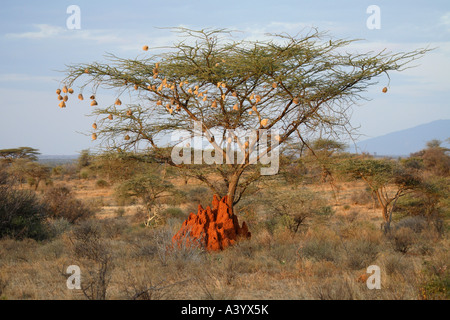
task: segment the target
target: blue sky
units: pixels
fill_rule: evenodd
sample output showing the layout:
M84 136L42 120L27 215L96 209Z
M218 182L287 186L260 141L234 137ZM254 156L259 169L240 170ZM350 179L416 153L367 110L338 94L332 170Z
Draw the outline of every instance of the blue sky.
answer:
M448 96L450 89L450 1L364 1L360 0L334 1L260 1L229 0L225 1L104 1L7 1L0 4L0 149L21 146L38 148L44 154L75 154L84 149L97 147L88 136L93 119L88 117L90 110L86 103L75 101L76 96L72 96L67 108L59 109L55 93L63 76L64 65L80 62L101 61L107 51L122 57L135 57L143 54L141 48L145 43L151 47L169 45L176 41L176 35L161 27L185 26L193 29L210 28L227 28L241 31L240 36L251 39L263 39L265 32L286 32L294 35L305 28L316 27L337 38L363 39L353 45L353 50L365 51L386 49L393 52L406 51L428 46L436 48L419 61L416 68L392 74L389 92L382 95L381 90L388 80L380 77L380 84L367 92L368 101L361 102L354 110L352 122L365 137L373 137L440 119L450 119L450 104ZM81 30L69 30L66 26L68 5L78 5L81 10ZM378 5L381 11L381 29L367 29L366 21L370 15L365 11L369 5ZM114 92L106 93L100 98L113 101Z

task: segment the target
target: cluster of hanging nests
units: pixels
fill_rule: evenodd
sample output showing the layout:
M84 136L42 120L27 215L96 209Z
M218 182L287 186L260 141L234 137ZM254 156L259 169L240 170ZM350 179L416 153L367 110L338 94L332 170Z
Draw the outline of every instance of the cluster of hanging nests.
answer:
M199 91L199 86L197 85L184 91L184 88L190 84L186 81L181 81L178 85L186 94L202 98L202 102L211 103L211 108L217 108L220 101L225 101L227 98L221 89L226 89L228 85L224 82L218 82L217 87L221 92L221 99L217 100L215 97L212 102L208 102L208 91L206 90L202 92ZM252 109L248 111L249 115L254 114L258 116L261 127L263 128L269 126L269 119L260 117L257 105L261 102L264 97L252 93L248 99L248 100L252 105ZM68 94L73 94L74 90L64 85L64 88L56 90L57 98L60 102L59 107L64 109L69 98ZM147 89L156 93L160 92L165 88L175 91L176 84L167 82L167 78L164 78L159 86L153 85L148 85ZM170 103L165 104L165 107L170 115L182 109L181 105L176 103L174 99L171 99ZM155 63L155 66L153 70L153 78L157 79L160 71L159 67L159 63ZM94 107L98 105L97 101L95 99L95 95L90 96L91 101L90 105ZM296 105L300 103L300 97L293 97L292 102ZM232 90L228 90L232 97L238 98L238 93ZM237 103L233 105L233 111L239 111L240 109L239 104ZM115 102L116 107L122 105L121 99L117 98ZM273 90L277 89L278 85L277 81L271 84ZM97 139L97 135L94 131L91 136L93 141ZM133 114L131 110L127 110L126 114L129 118ZM78 96L78 100L84 100L83 94L81 92ZM98 128L97 124L95 122L91 125L94 130ZM136 83L133 89L138 90L141 85ZM110 113L107 118L113 121L114 116ZM155 104L163 106L163 101L159 100ZM146 45L141 48L145 51L148 51L149 47ZM130 140L130 136L127 134L124 138L126 141ZM388 89L384 87L381 92L386 93ZM85 69L85 73L90 73L90 69ZM123 85L128 85L128 81L126 79ZM177 105L174 111L172 105ZM224 64L226 61L222 59ZM64 96L60 94L64 92ZM217 62L216 66L220 64Z

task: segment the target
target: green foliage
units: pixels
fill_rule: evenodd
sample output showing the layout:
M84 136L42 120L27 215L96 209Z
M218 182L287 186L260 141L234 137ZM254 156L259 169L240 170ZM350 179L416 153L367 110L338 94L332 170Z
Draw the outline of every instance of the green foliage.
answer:
M450 299L450 272L447 271L444 276L432 275L426 284L422 288L422 298L429 300L434 300L432 299L441 300L446 300Z
M332 216L334 213L334 211L332 207L330 206L322 206L317 210L317 214L320 216Z
M334 241L326 239L318 238L314 238L307 241L303 244L299 250L300 255L306 258L315 260L316 261L323 261L338 262L339 258L338 249L339 244Z
M90 154L89 148L81 151L80 155L77 160L77 164L79 169L90 166L90 165L92 161L92 157Z
M358 270L363 268L367 268L377 257L380 251L380 248L378 244L372 241L364 239L356 239L349 241L347 241L343 244L346 255L345 262L346 266L353 270Z
M431 300L446 300L450 299L450 270L448 267L449 256L448 252L444 252L439 254L430 261L426 261L424 270L425 278L420 294L422 299Z
M427 217L439 216L447 208L445 201L448 197L450 190L448 179L444 178L428 177L430 178L425 179L414 189L412 193L406 195L398 201L397 207L396 211L408 214L409 215L419 215Z
M47 213L45 205L41 203L34 192L25 190L17 190L7 185L0 185L0 238L7 236L18 239L31 238L37 240L42 240L48 237L48 231L46 227L45 220L47 217Z
M9 163L16 159L27 159L31 161L36 161L38 160L37 156L40 154L37 149L36 149L29 147L18 147L20 148L2 149L0 151L0 158Z
M145 173L151 168L156 170L155 167L158 166L149 155L145 153L135 154L124 152L116 152L113 151L109 152L105 152L92 157L92 161L89 169L108 181L115 182L122 182L132 178L137 174Z
M442 142L438 140L432 140L427 143L427 148L418 152L412 154L410 159L416 159L421 162L424 168L429 171L433 174L437 176L448 176L450 173L450 156L448 148L441 147Z
M324 202L318 195L304 189L300 189L298 190L292 190L278 193L274 195L272 199L264 201L273 217L272 223L275 223L290 230L291 232L296 233L307 218L315 213L319 213L322 209Z
M87 180L89 177L91 172L88 168L84 168L80 170L79 175L81 179Z
M160 202L161 198L168 197L175 187L168 181L163 180L160 176L151 172L146 174L139 174L131 179L124 182L119 185L116 190L116 195L120 198L129 198L134 197L140 199L149 209Z
M210 204L211 200L212 200L213 194L210 189L204 187L198 186L200 187L195 187L187 191L186 197L192 202L196 204L200 204L205 207Z
M106 181L102 179L100 179L96 181L96 186L100 188L104 188L109 186L109 183Z
M181 208L175 207L169 207L164 210L162 214L166 217L169 218L184 219L186 218L186 214L185 213Z
M17 159L12 163L10 168L10 172L21 180L26 179L29 184L35 186L36 191L41 181L44 180L50 179L51 174L51 170L48 166L42 165L36 162L33 162L24 158L20 158L22 159Z
M340 152L345 150L347 146L347 145L338 141L330 139L322 138L320 138L313 141L310 146L315 153L318 154L318 153L328 157L337 152Z
M116 89L118 94L127 93L137 97L137 103L128 105L117 104L94 108L92 113L100 119L96 133L116 149L121 151L140 149L149 150L158 162L186 167L173 163L169 151L175 142L162 146L157 143L160 138L178 129L192 130L194 120L202 122L202 131L207 134L210 145L225 158L223 138L227 129L243 129L280 128L279 141L281 145L296 133L301 136L315 133L330 134L349 131L350 106L362 98L362 94L371 86L377 83L376 78L391 71L401 71L409 63L427 53L427 49L395 54L385 52L352 54L345 50L353 41L333 38L314 29L303 35L272 34L267 41L244 41L234 38L234 34L227 30L191 30L183 28L176 28L182 39L162 53L130 59L118 57L112 54L106 55L106 61L71 65L67 67L67 76L62 82L72 88L78 80L85 91L89 86L94 94L99 87ZM250 179L240 182L242 172L251 170L249 164L250 150L246 150L244 163L237 165L226 164L214 166L216 173L220 173L232 203L239 200L250 184L259 179L260 175L252 175ZM203 173L196 172L192 176L204 182L213 189L217 181L212 181ZM336 149L337 145L328 141L320 147ZM259 134L251 144L260 139ZM211 135L218 131L216 139Z
M373 189L379 188L393 181L396 168L396 164L394 161L382 159L363 159L355 157L338 162L335 167L339 173L346 175L355 180L363 179L370 182L369 186Z

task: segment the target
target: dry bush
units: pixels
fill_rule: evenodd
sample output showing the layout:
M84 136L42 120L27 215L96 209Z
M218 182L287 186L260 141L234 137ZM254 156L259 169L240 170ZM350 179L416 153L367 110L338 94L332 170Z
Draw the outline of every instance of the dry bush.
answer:
M186 197L189 199L192 204L189 213L190 211L195 212L197 212L198 205L201 204L205 209L207 205L211 205L211 201L213 197L213 194L211 190L205 187L199 186L200 187L195 187L187 191Z
M405 254L409 251L416 242L417 238L417 237L409 228L403 227L395 230L394 230L388 234L388 239L390 242L394 251L399 252Z
M407 271L410 266L407 260L404 258L405 256L401 254L388 254L382 261L385 273L390 276L393 275L400 275L405 273L405 269Z
M354 281L342 276L331 279L327 279L322 281L318 284L311 286L309 290L311 295L313 299L326 300L354 300L359 298L358 295L357 290L354 285Z
M394 227L396 229L406 228L411 230L412 232L419 233L426 228L427 224L427 219L421 216L411 216L402 219L397 222Z
M236 288L227 285L227 279L222 276L213 270L203 269L205 270L198 270L198 268L196 273L195 271L194 282L196 286L196 298L204 300L230 300L235 296L236 292ZM200 293L202 295L197 295Z
M322 239L312 239L307 241L303 244L299 250L300 256L317 261L321 261L323 260L333 262L338 262L340 257L339 248L339 244L332 240Z
M365 190L361 190L353 192L350 198L353 204L362 205L376 204L377 206L377 202L373 194L370 189L363 189Z
M172 241L173 234L175 234L170 226L166 226L155 230L152 236L153 240L156 245L156 253L160 263L164 266L173 265L178 270L184 269L186 267L190 264L200 263L204 261L205 251L202 245L201 239L195 240L186 235L184 239L180 239L175 245Z
M103 233L99 224L92 221L87 221L80 224L73 232L71 237L72 247L75 258L79 259L80 263L80 268L83 270L82 275L83 279L81 283L82 291L85 297L90 300L105 300L107 296L107 291L110 283L112 270L114 269L113 258L110 243L103 237Z
M92 216L93 216L94 212L89 208L81 201L75 198L70 189L66 187L54 187L47 190L44 194L44 201L47 205L49 210L49 216L55 219L63 218L72 223L85 220Z
M176 296L176 291L179 286L183 285L188 281L179 281L171 283L169 280L163 278L161 279L155 280L156 277L152 271L139 269L139 272L129 271L126 272L126 276L122 276L124 279L123 287L124 286L123 292L127 300L158 300L169 299L172 297Z
M350 224L354 223L359 217L360 215L359 211L355 210L353 210L349 212L344 216L341 219Z
M321 261L321 260L333 262L338 262L341 258L343 248L342 247L342 243L337 233L333 230L327 227L320 226L316 228L311 228L305 235L300 244L298 251L298 255L302 258L306 258L315 261Z
M366 268L370 265L375 261L380 251L380 248L378 244L368 239L353 239L344 243L343 243L346 255L345 258L345 265L352 270L356 270Z
M5 291L9 283L9 280L4 272L0 273L0 300L3 299Z

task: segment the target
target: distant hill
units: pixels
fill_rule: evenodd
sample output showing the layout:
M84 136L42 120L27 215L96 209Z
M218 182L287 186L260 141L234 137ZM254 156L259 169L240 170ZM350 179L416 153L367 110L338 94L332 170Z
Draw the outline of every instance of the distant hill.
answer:
M79 155L39 155L38 158L38 162L44 164L53 166L54 165L60 165L69 163L74 162L78 159Z
M425 148L428 141L435 139L443 141L443 146L450 146L444 141L450 137L450 119L448 120L439 120L407 129L390 133L379 137L371 138L357 143L358 151L359 153L364 152L381 156L407 156L411 153L416 152Z

